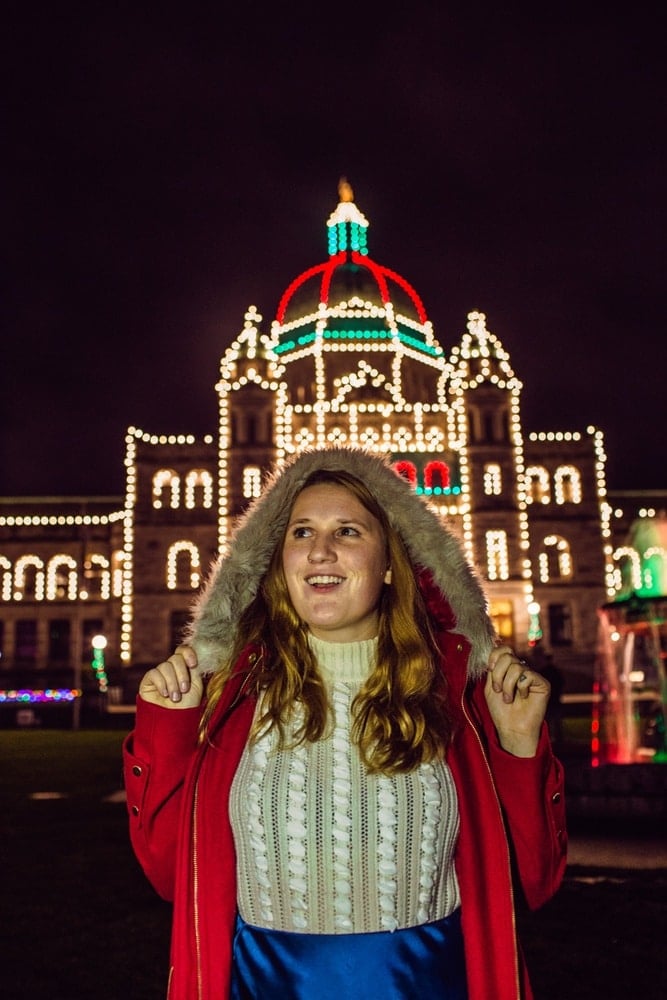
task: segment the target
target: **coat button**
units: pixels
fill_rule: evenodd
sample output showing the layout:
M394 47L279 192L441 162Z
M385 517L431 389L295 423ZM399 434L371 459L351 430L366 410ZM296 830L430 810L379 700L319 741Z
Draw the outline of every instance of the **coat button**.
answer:
M142 772L142 768L138 765L134 765L132 768L132 774L137 777L141 776Z
M134 804L131 808L132 815L134 816L138 816L139 814L139 807L135 805Z
M459 643L458 643L456 647L458 653L463 651L463 644Z
M552 797L552 803L557 804L561 801L561 793L559 792L555 792Z
M251 666L252 665L256 662L257 658L257 654L255 653L251 653L248 658L248 662Z

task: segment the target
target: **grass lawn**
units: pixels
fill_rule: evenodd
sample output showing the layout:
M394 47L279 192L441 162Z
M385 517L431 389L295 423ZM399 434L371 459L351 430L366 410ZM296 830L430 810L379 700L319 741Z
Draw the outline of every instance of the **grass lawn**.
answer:
M6 1000L43 997L53 1000L83 998L147 1000L164 997L167 969L170 907L153 892L130 851L124 803L104 801L122 788L120 756L123 733L102 731L96 732L32 731L0 734L3 835L0 841L3 876L1 908L2 960L0 995ZM62 799L30 799L31 793L64 793Z
M0 912L0 996L5 1000L93 1000L161 1000L165 994L171 908L159 899L145 879L130 851L124 803L107 800L121 790L120 750L124 733L117 731L44 731L0 731L2 833L0 844L3 878ZM665 873L589 873L570 871L558 896L539 913L521 917L522 936L538 1000L582 1000L586 998L664 1000L663 943L667 911ZM63 798L30 798L33 793L60 793Z

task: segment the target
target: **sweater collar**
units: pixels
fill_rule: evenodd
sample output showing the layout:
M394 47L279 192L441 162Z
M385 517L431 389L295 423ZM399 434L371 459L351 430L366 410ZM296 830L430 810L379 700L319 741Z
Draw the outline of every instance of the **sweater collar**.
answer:
M376 662L377 644L377 638L346 643L332 642L320 639L310 634L309 643L314 653L323 676L330 682L362 683L369 676Z

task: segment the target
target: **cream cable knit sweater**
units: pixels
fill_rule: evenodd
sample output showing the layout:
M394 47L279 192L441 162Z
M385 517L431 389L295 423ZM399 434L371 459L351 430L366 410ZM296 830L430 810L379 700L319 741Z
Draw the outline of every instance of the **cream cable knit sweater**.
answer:
M368 775L350 738L351 703L372 666L377 640L343 644L311 639L321 669L330 684L334 717L332 734L314 744L301 745L292 751L276 752L274 733L245 749L231 790L230 813L237 854L238 904L242 918L250 924L274 929L310 933L358 933L393 930L441 919L455 910L461 901L452 859L459 825L455 786L447 764L439 761L422 765L410 773L390 776Z

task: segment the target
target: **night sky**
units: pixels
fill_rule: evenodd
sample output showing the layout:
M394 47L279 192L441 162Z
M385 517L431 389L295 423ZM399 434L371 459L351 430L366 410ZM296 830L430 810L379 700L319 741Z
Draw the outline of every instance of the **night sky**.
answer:
M326 220L336 204L338 179L349 177L357 205L370 221L369 253L416 286L446 352L461 338L469 310L482 310L523 382L523 430L605 430L610 488L665 488L665 289L667 64L657 4L633 7L631 15L600 5L523 6L521 15L493 5L388 2L381 4L190 4L179 7L134 3L21 5L6 19L3 154L4 301L0 364L0 495L121 494L125 431L130 424L155 433L215 433L218 359L242 327L247 305L256 304L268 329L282 291L298 273L326 258Z

